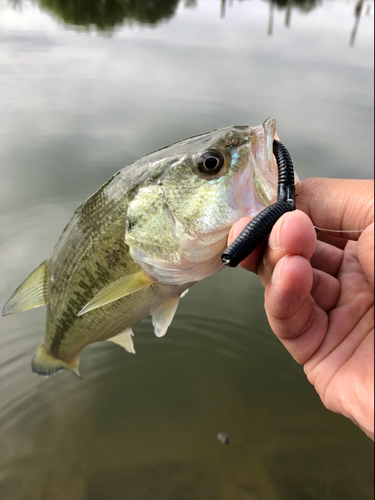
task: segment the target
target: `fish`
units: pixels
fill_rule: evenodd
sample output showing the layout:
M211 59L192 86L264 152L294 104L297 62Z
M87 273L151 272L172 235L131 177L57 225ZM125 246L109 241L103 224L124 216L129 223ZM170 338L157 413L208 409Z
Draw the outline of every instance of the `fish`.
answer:
M45 335L32 360L32 371L46 378L66 368L80 378L79 357L81 350L91 343L108 340L121 346L130 353L135 353L132 327L150 314L156 337L164 336L174 317L180 300L192 285L225 268L220 257L227 244L227 238L232 225L242 217L252 217L277 200L277 163L271 149L276 133L276 120L272 116L258 126L230 126L195 136L148 154L116 173L76 210L49 257L27 277L3 307L3 316L43 306L47 307Z

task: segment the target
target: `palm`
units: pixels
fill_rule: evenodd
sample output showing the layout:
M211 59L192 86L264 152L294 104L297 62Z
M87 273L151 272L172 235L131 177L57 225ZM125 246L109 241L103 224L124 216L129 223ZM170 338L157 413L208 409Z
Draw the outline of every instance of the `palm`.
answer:
M265 246L259 245L252 254L241 263L242 268L258 273L266 289L265 296L265 308L271 328L295 359L304 366L305 372L327 407L352 419L373 439L374 347L374 239L373 208L373 181L311 178L296 184L299 210L284 215L275 225ZM349 231L346 236L352 237L359 229L366 228L357 242L349 241L344 250L333 245L317 241L312 221L318 227ZM229 244L233 241L249 221L242 218L233 228L229 236Z
M343 414L351 418L356 418L352 413L353 404L358 404L357 397L366 387L370 395L373 382L374 367L372 354L374 342L374 298L372 286L365 274L357 255L357 247L361 247L362 242L361 237L358 242L349 241L343 252L341 264L336 274L340 287L337 301L334 307L328 312L328 326L325 337L320 347L305 364L305 370L325 405L332 410ZM372 259L371 249L364 258ZM360 401L361 406L366 405L366 401ZM368 406L372 405L369 399ZM363 238L368 238L368 233Z
M349 241L344 250L316 240L315 232L310 219L299 210L283 216L275 226L263 251L259 248L240 264L244 268L258 273L265 287L265 308L272 329L295 359L302 364L310 381L315 387L325 405L330 409L357 421L367 434L372 435L373 363L374 294L373 224L369 226L357 242ZM235 238L248 221L242 220L231 234L229 241Z

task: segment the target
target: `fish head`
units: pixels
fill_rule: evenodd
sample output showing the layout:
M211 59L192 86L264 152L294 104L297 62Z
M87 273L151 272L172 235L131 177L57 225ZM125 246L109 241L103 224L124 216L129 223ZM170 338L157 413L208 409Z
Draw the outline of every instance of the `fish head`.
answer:
M163 283L180 284L198 281L222 269L220 255L226 247L227 239L231 226L239 219L246 216L253 217L265 207L277 200L277 167L272 148L276 130L275 118L270 118L258 127L240 126L231 126L188 139L152 154L144 159L149 162L149 174L128 204L125 241L129 248L130 255L146 273Z

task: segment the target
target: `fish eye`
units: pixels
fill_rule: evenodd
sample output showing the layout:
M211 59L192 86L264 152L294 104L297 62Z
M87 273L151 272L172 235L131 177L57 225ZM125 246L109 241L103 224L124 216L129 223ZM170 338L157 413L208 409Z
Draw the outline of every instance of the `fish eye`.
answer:
M202 173L209 174L215 174L220 171L224 164L224 157L220 152L216 151L207 151L201 155L198 161L198 168Z

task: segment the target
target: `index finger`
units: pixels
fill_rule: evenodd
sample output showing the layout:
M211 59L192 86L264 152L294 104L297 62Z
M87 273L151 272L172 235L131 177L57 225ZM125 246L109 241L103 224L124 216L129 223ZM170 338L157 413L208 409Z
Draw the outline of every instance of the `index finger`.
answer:
M340 179L316 178L309 178L299 182L296 186L296 190L297 196L296 200L298 208L306 213L311 219L314 225L324 229L344 232L335 234L342 238L357 240L364 229L373 222L374 218L373 208L374 206L374 180Z

